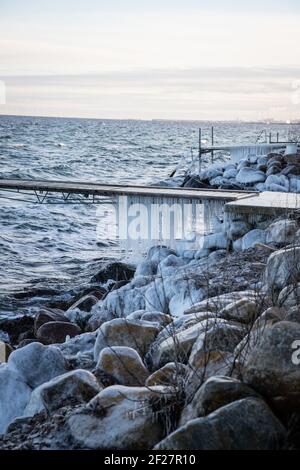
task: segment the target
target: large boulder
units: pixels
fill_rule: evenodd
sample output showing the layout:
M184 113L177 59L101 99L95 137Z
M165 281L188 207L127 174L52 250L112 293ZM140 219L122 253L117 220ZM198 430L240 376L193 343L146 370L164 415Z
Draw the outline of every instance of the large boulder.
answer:
M249 290L247 291L240 291L227 293L223 294L213 297L211 297L200 302L196 303L191 307L185 310L184 313L185 315L201 313L202 312L209 312L209 311L217 313L228 305L238 301L245 298L251 300L255 299L255 291Z
M262 335L259 341L248 356L243 368L242 373L243 381L248 384L264 396L276 403L280 404L286 409L294 410L300 406L300 369L299 365L293 362L293 345L295 341L300 339L300 326L298 323L282 321L266 329Z
M253 321L259 313L259 304L253 300L249 300L248 298L243 298L230 304L223 308L219 313L220 317L230 320L237 321L243 323L249 323Z
M91 282L98 283L105 283L110 280L116 281L125 280L130 280L133 278L135 271L135 267L131 265L118 262L110 262L104 266L92 277Z
M102 349L98 360L97 367L114 377L118 384L130 386L143 386L147 378L150 374L137 351L130 347L116 346Z
M288 219L283 219L273 223L267 228L266 233L266 243L284 244L286 245L294 242L298 228L296 221Z
M264 172L250 168L246 167L241 169L240 170L236 177L237 182L248 185L249 184L253 184L261 182L264 182L266 179L266 175Z
M241 250L244 251L254 247L259 243L265 243L266 239L266 234L264 230L258 229L253 229L247 233L242 237L240 242L241 244Z
M226 405L238 400L248 397L258 397L258 394L248 386L235 378L223 376L214 376L205 381L204 383L196 393L191 402L184 409L181 416L180 423L181 426L192 419L205 416Z
M215 325L217 320L214 318L209 318L204 320L200 321L185 329L177 331L174 327L166 328L163 335L161 335L161 340L159 339L153 344L149 353L151 362L155 370L160 368L169 362L176 362L187 363L193 346L200 334L206 332L214 325Z
M181 427L155 446L155 450L266 450L277 449L284 441L286 437L286 431L280 422L274 415L268 406L261 399L253 398L246 398L234 402L217 410L206 417L192 420L182 427Z
M67 422L71 437L76 442L78 447L95 450L107 449L128 450L149 450L163 438L164 432L162 424L154 418L159 402L164 406L173 397L165 387L155 387L151 388L139 387L112 386L103 390L81 411L71 415Z
M7 426L17 417L22 415L31 395L31 389L17 371L11 370L6 364L0 365L0 434L5 433Z
M65 406L73 406L89 402L91 399L99 393L101 389L98 382L93 374L85 370L78 369L67 373L55 378L50 381L45 383L38 387L32 392L30 400L24 411L24 416L32 416L43 411L51 413Z
M67 337L73 338L74 337L81 334L81 330L78 326L74 324L69 322L52 321L48 323L45 323L40 327L36 333L36 337L42 344L48 345L58 343L64 343Z
M230 240L235 240L242 237L248 232L250 231L250 225L246 222L242 220L237 220L239 221L234 221L230 223L228 229L226 230L227 236Z
M35 388L57 376L61 375L68 371L68 364L60 350L53 346L45 346L36 342L28 345L20 349L15 350L10 356L8 362L8 366L10 370L16 371L31 388Z
M207 324L207 328L198 337L193 346L189 359L189 364L192 368L197 370L199 367L199 359L202 364L202 357L211 351L220 351L232 353L234 352L235 348L245 336L246 332L245 328L240 324L220 319L217 319Z
M41 309L37 314L35 317L34 322L34 330L35 334L36 334L38 330L43 324L55 321L56 322L69 322L68 318L65 315L63 311L52 309Z
M173 386L179 387L184 384L186 373L187 375L187 368L184 364L172 362L167 364L160 369L156 371L151 375L147 379L145 383L146 387L150 387L158 385L164 385Z
M279 250L271 254L267 262L265 274L265 281L270 291L281 290L289 284L293 284L300 280L300 247L291 247L291 248Z
M142 321L136 321L119 318L120 319L115 319L103 324L99 329L94 351L94 358L96 362L98 361L100 352L106 347L119 346L124 346L132 348L139 352L139 354L143 357L148 350L150 345L154 340L159 331L159 327L153 323Z

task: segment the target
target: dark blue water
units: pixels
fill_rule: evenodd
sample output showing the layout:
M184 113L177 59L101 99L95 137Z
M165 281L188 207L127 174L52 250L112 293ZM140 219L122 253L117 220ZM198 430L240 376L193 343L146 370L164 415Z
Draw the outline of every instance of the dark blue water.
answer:
M0 116L0 178L72 180L111 183L154 184L168 177L185 152L192 146L197 147L199 122L119 121L84 119L68 119ZM114 242L99 243L96 234L96 227L99 220L95 206L79 205L37 205L27 201L27 196L18 195L19 201L4 198L17 196L0 193L0 314L15 312L16 305L13 301L13 294L20 291L49 287L62 291L86 281L103 259L118 256L118 248ZM218 123L215 127L216 144L239 142L253 142L264 125L235 123ZM269 126L268 131L280 131L283 138L287 131L287 126ZM205 137L209 137L211 123L200 123Z

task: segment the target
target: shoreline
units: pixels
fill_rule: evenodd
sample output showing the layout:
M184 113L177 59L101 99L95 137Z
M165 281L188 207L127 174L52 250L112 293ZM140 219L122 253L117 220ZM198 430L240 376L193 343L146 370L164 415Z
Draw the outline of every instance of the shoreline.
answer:
M93 290L89 288L72 304L53 304L47 308L42 307L35 317L0 320L1 339L8 344L3 352L7 363L0 365L0 443L0 449L114 449L125 450L148 449L173 450L217 448L257 449L298 448L299 443L289 428L290 417L298 410L300 370L293 348L294 341L300 338L300 273L300 222L297 212L288 211L287 215L274 218L260 216L251 222L240 214L225 220L214 233L205 236L202 249L182 252L159 246L151 247L145 259L134 267L116 260L102 267L90 280Z

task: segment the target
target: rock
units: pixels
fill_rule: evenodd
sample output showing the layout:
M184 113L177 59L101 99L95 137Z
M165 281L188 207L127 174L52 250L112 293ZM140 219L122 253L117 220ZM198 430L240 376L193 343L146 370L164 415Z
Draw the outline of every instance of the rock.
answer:
M286 321L300 323L300 306L298 305L296 305L296 306L289 309L288 308L288 313L286 314L285 319Z
M9 369L18 373L31 388L35 388L57 376L64 374L68 370L68 365L61 351L57 348L53 346L44 346L39 343L32 343L22 348L16 350L9 356L8 365Z
M219 176L222 176L223 172L222 166L218 165L212 165L202 173L202 175L201 179L204 180L210 180L215 178Z
M190 327L178 332L174 328L166 329L166 334L162 337L162 341L158 340L153 344L149 353L150 359L154 369L158 369L170 362L180 362L184 364L188 361L193 345L201 333L208 330L211 325L215 324L216 319L208 319L206 320L200 321Z
M47 323L43 324L38 330L36 334L36 337L41 343L46 344L64 343L66 341L66 337L74 337L81 334L81 329L76 325L69 322L61 322L54 321Z
M146 260L139 264L135 272L135 277L140 276L152 276L156 275L157 271L157 263L151 262L153 261L148 261Z
M282 167L277 164L275 164L270 166L269 166L266 172L266 176L269 177L271 175L275 175L280 173L282 169Z
M5 332L9 335L11 343L15 344L20 334L30 331L32 331L32 336L33 334L34 321L33 317L25 315L21 317L11 318L0 320L0 330Z
M222 233L213 233L215 234L208 235L204 237L203 246L202 248L208 250L222 249L226 249L228 244L227 237Z
M223 173L223 177L227 179L234 178L236 178L238 172L236 168L229 168Z
M122 385L133 386L143 386L150 373L145 366L139 354L133 348L118 346L114 346L109 348L105 348L101 350L97 366L98 367L115 378L117 382Z
M83 355L87 355L93 358L94 348L98 332L89 332L77 336L68 340L68 341L64 343L56 344L56 347L61 350L64 356L68 360L74 360L75 357L79 357Z
M247 385L236 379L224 376L213 376L204 383L196 393L191 403L185 407L182 413L180 421L180 427L192 419L208 415L216 410L233 402L249 397L258 397L258 394Z
M267 228L266 233L266 243L286 244L285 245L293 243L295 239L298 228L296 221L288 219L283 219L273 223Z
M184 384L185 377L187 373L187 368L184 364L172 362L168 363L160 369L156 371L151 375L147 379L145 383L146 387L150 387L158 385L164 385L180 387Z
M289 191L289 180L286 176L282 175L272 175L268 176L265 182L266 188L271 191L273 190L272 187L281 187L281 191L285 189L284 188L288 191Z
M258 164L256 168L257 170L265 173L267 172L267 165L265 164Z
M0 434L5 433L8 425L17 417L22 415L31 395L31 388L25 382L22 376L19 375L17 371L11 370L6 364L0 365Z
M135 268L131 265L126 264L119 262L110 262L99 270L97 274L92 277L91 282L94 283L98 282L101 283L105 283L110 280L118 281L121 280L129 280L133 278L135 272Z
M88 402L98 394L101 390L97 380L92 373L81 369L72 371L59 376L39 386L32 392L30 400L24 411L24 416L32 416L45 410L47 413L51 413L65 406L74 406Z
M105 323L100 327L94 349L94 358L96 362L98 361L100 352L106 347L119 346L126 346L137 350L142 357L143 357L148 350L152 342L153 342L159 331L158 327L152 323L143 321L134 321L120 318Z
M171 323L172 323L173 319L170 315L155 311L151 312L147 312L146 310L139 310L141 311L134 312L126 317L128 321L129 320L140 320L155 323L157 323L162 326L166 326Z
M92 314L87 322L87 324L85 330L88 331L95 331L104 323L116 318L116 316L114 312L109 311L104 308L96 308L96 309L92 311Z
M181 427L155 446L154 450L266 450L277 449L284 441L286 437L286 431L280 422L274 415L268 406L262 400L254 398L246 398L234 402L219 409L206 417L192 420L188 422L185 426Z
M243 221L235 221L230 223L228 230L226 231L227 237L231 240L235 240L242 237L247 233L250 231L250 226L247 222Z
M255 318L259 313L259 306L256 302L252 301L247 298L243 298L239 300L232 303L228 305L223 309L219 313L220 317L224 318L228 320L232 320L237 321L243 323L248 323L253 322Z
M271 254L268 259L266 268L265 273L265 282L267 286L270 291L283 289L285 287L289 284L295 284L300 279L299 275L300 261L300 247L293 247L291 248L279 250Z
M64 323L69 321L67 317L65 315L63 311L54 310L46 309L41 309L37 315L35 316L34 323L34 330L35 334L36 334L38 330L42 325L46 323L55 321L58 322L64 322Z
M82 311L86 312L90 312L92 308L99 300L96 296L88 294L78 300L68 309L67 314L68 316L68 312L69 312L78 308Z
M266 178L266 176L264 172L252 169L252 168L245 167L240 170L236 177L237 182L244 184L253 184L261 182L265 182Z
M189 359L189 364L192 369L196 370L200 368L202 364L203 356L204 356L211 351L220 351L233 353L236 347L244 337L247 331L239 324L221 319L207 320L207 329L199 335L193 346Z
M272 400L274 403L279 402L291 411L295 410L300 404L300 366L293 362L293 345L296 340L300 338L300 325L292 322L282 321L266 329L258 342L249 355L244 365L242 372L243 381L267 398Z
M251 300L255 299L255 292L250 290L246 291L242 291L232 292L213 297L204 300L194 305L190 308L184 311L185 315L193 314L197 314L203 312L213 312L217 313L228 305L245 298Z
M187 176L182 185L182 187L195 188L201 189L202 188L208 188L209 186L209 185L202 182L199 178Z
M291 165L293 164L289 165L283 170L282 170L281 174L286 175L284 176L295 175L300 175L300 165Z
M244 235L241 240L241 247L242 251L244 251L254 247L259 243L265 243L266 239L266 234L264 230L258 229L253 229Z
M154 445L162 439L164 435L163 425L158 420L154 419L154 407L152 410L152 403L156 403L156 412L157 406L157 402L161 402L164 406L172 396L165 387L153 387L151 390L144 387L135 387L113 386L103 390L82 410L70 416L67 422L68 429L73 440L78 443L78 446L87 449L97 450L106 449L114 449L130 451L135 450L147 450L152 449Z
M149 249L149 250L147 254L147 260L151 261L157 265L164 259L171 255L176 255L175 251L166 247L162 246L154 246Z
M37 342L39 341L35 338L28 338L30 339L25 339L20 342L17 347L17 349L23 348L24 347L28 345L29 344L36 342Z

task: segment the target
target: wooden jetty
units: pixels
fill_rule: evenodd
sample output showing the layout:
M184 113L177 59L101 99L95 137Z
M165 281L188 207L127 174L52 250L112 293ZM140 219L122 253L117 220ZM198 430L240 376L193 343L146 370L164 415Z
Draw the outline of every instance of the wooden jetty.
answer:
M73 195L77 195L82 196L83 201L93 203L101 202L101 198L124 196L179 199L191 199L199 201L211 200L228 202L247 197L255 196L258 193L251 191L243 191L204 189L172 188L168 187L148 186L120 185L113 185L79 182L59 181L25 180L0 179L0 192L23 194L30 194L36 197L36 202L41 203L46 203L57 194L62 202L74 202Z

